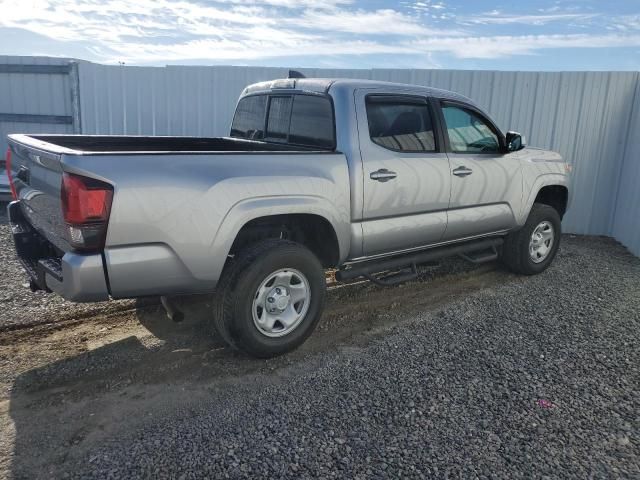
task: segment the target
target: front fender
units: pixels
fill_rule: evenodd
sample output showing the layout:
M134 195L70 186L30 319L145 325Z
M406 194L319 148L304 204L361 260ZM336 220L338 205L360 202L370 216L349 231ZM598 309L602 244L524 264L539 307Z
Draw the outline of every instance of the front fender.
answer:
M525 192L529 192L523 203L523 207L519 214L517 221L518 225L521 226L525 224L530 211L540 190L547 186L563 186L569 188L569 179L565 173L555 172L541 174L536 177L534 181L529 185L526 185ZM564 168L564 164L558 164L559 168Z

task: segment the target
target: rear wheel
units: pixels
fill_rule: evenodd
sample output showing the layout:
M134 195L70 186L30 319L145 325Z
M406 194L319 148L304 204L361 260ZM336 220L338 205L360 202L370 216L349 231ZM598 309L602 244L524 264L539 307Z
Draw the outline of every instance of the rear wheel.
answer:
M246 248L236 256L224 271L215 295L214 308L214 324L217 331L228 344L256 357L265 358L276 356L293 350L305 341L315 328L321 316L326 292L326 283L322 266L314 254L302 245L286 240L277 239L264 241Z
M558 250L561 236L561 222L559 214L553 207L544 204L534 203L526 223L521 229L508 235L505 240L502 255L502 261L509 268L518 273L530 275L542 272L551 264Z

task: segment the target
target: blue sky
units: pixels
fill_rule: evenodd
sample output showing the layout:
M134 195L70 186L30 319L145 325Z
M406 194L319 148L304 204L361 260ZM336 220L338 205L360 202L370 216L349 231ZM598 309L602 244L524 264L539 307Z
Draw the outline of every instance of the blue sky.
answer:
M0 54L67 56L105 63L124 62L129 65L217 64L345 68L432 68L522 70L640 70L640 0L534 0L523 2L452 0L391 1L383 0L235 0L219 1L185 0L0 0Z

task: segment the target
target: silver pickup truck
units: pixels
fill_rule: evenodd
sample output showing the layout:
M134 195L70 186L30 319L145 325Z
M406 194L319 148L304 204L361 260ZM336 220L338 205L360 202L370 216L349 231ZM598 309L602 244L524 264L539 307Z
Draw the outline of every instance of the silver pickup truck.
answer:
M337 281L363 277L387 286L416 277L416 264L455 254L477 263L499 259L511 270L524 274L542 273L553 260L560 242L561 220L568 206L568 166L557 153L526 147L522 136L514 131L503 134L493 121L468 98L452 92L416 86L359 80L284 79L250 85L242 92L228 138L57 135L10 135L7 159L14 200L8 207L17 253L31 279L31 288L52 291L72 301L87 302L155 295L165 298L179 294L214 293L213 327L231 345L259 358L281 354L301 345L319 322L325 299L325 269L335 268Z

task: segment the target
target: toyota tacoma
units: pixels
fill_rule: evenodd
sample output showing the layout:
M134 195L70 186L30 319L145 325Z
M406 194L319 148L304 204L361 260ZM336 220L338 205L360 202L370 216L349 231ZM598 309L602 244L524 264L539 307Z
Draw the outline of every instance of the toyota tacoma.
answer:
M240 97L228 137L212 138L147 136L10 135L6 161L14 201L7 206L18 256L30 277L32 288L53 292L71 301L87 302L160 295L169 311L173 295L213 294L212 328L230 345L257 357L270 357L295 349L311 334L322 315L326 289L325 269L335 269L338 282L363 277L385 286L416 278L416 265L456 254L476 263L499 259L512 271L527 275L543 272L554 259L561 239L561 220L567 209L570 166L556 153L526 146L522 134L502 131L473 101L457 93L431 88L364 80L295 78L258 83L245 88Z

